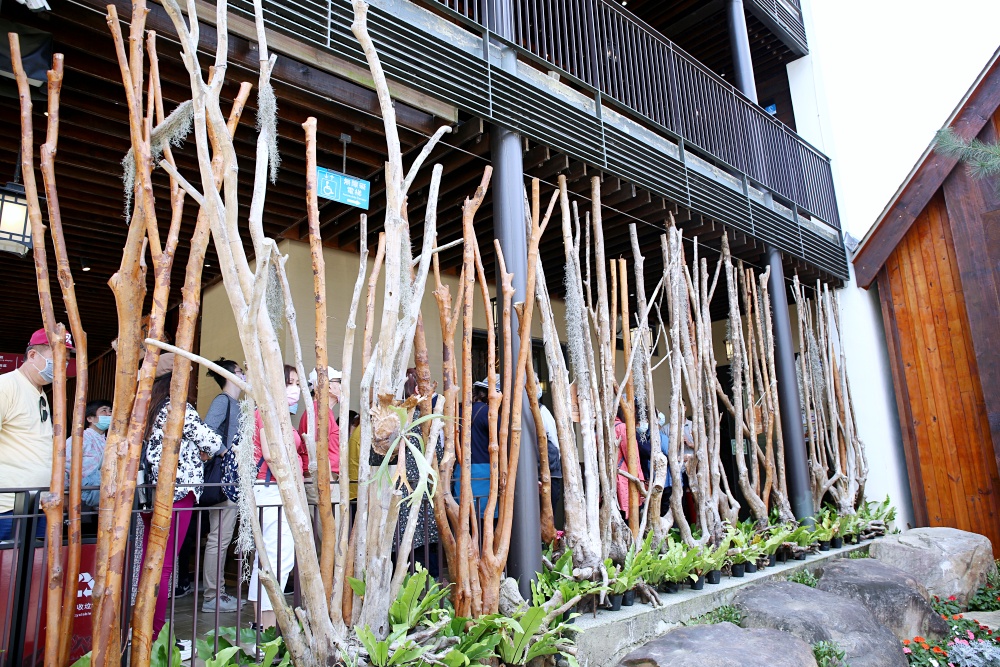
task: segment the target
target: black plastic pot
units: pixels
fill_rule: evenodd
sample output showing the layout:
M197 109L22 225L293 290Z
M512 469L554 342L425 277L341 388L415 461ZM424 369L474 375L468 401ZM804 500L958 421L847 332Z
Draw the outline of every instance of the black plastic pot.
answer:
M744 576L746 563L735 563L731 565L731 576L741 578Z
M745 564L745 572L748 574L756 573L758 570L756 563L747 561Z
M795 554L794 559L797 560L806 560L806 556L807 556L806 552L800 552Z
M664 582L663 587L663 591L668 594L676 594L679 590L679 584L676 582Z
M843 538L838 536L831 539L830 544L831 549L839 549L843 547Z
M610 597L610 607L611 611L618 611L621 609L623 601L623 594L612 594Z
M712 570L707 573L706 578L706 582L709 584L719 584L721 581L721 570Z
M696 581L691 581L690 586L692 590L703 590L706 580L705 575L700 575Z
M773 553L775 554L770 554L768 557L768 567L772 567L776 566L777 560L778 560L777 553ZM784 563L784 558L783 561Z
M622 606L630 607L634 605L635 601L635 595L636 595L634 590L629 590L623 594Z
M820 541L819 544L819 550L822 551L829 551L831 545L830 541Z

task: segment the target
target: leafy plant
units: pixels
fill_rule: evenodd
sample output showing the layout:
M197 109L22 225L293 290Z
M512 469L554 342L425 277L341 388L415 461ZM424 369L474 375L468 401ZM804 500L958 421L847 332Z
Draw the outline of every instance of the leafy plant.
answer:
M802 584L814 588L818 585L818 580L812 573L804 569L795 572L788 576L787 580L791 582Z
M694 568L696 574L702 575L714 570L720 570L727 561L728 553L731 543L731 538L727 535L717 547L704 546L698 554Z
M760 546L762 553L769 556L776 553L781 546L786 542L790 541L790 537L794 531L793 527L787 524L780 524L778 525L773 525L769 528L766 536Z
M562 581L573 578L573 570L572 549L566 549L562 555L553 563L551 568L543 566L543 571L537 574L536 580L532 582L532 603L539 607L552 598ZM553 550L550 546L544 553L546 562L552 563Z
M958 604L956 596L949 596L946 600L942 600L939 596L935 595L931 601L931 605L935 612L940 615L946 617L958 614L962 611L961 606Z
M731 605L723 605L707 613L692 620L691 624L715 624L728 622L738 626L742 621L742 614L739 609Z
M993 642L978 641L974 642L962 643L957 642L947 647L947 661L955 667L1000 667L1000 647Z
M795 544L800 547L806 547L813 543L816 539L813 531L808 526L800 525L789 534L787 541Z
M497 638L498 642L495 647L496 655L505 665L525 665L536 658L561 653L570 663L571 667L577 667L575 658L568 650L572 645L572 641L563 635L565 626L561 624L555 627L547 627L544 622L547 611L543 607L533 606L510 617L495 615L483 617L475 622L484 627L484 634L489 633Z
M355 632L364 647L367 654L369 663L374 667L389 667L415 664L422 655L429 650L429 646L419 646L412 640L405 637L406 631L402 626L395 628L385 640L377 640L368 625L355 628Z
M167 665L181 665L181 651L174 642L170 630L170 625L168 621L162 628L156 639L151 646L150 667L167 667ZM220 667L227 664L236 650L231 653L227 650L224 659L217 659L213 661L213 657L210 652L206 663L207 667ZM73 663L72 667L91 667L91 652L87 652ZM283 662L282 667L287 667L287 662Z
M968 606L968 611L996 611L1000 610L1000 588L994 586L989 583L979 588L969 601Z
M489 623L475 623L463 618L455 618L444 628L441 634L442 638L453 638L457 640L455 644L445 655L441 661L446 667L472 667L488 664L496 655L495 649L501 638L500 634L495 632Z
M450 587L442 587L432 579L429 588L428 583L429 573L418 563L415 572L407 576L399 596L391 604L389 610L389 622L393 628L404 627L408 630L415 628L426 618L437 620L437 612L440 611L441 602L447 595Z
M650 569L650 583L668 582L679 583L687 579L694 581L698 579L698 575L694 573L695 567L699 559L699 554L697 550L688 548L683 542L676 542L668 535L666 548L652 565Z
M241 665L256 664L257 656L252 655L243 650L242 646L253 646L258 644L258 632L250 628L241 628L237 634L237 627L219 627L217 631L209 631L204 638L196 640L196 652L199 659L209 667L223 667L227 665ZM276 627L272 626L262 631L259 636L259 649L264 659L263 664L270 666L277 657L282 656L280 667L285 667L289 664L291 656L285 649L284 643ZM218 651L214 648L218 640Z
M846 653L837 643L830 641L820 641L812 645L814 656L819 667L849 667L849 665L845 660Z
M848 556L849 559L860 559L871 558L869 552L864 550L856 550L849 553Z
M755 561L763 553L761 537L756 531L755 524L751 519L728 528L727 535L732 545L729 551L731 563L737 564Z
M942 646L937 643L929 642L924 638L919 636L912 639L906 639L902 641L903 647L903 651L907 658L909 665L916 665L922 667L942 667L947 664L948 655L946 650Z

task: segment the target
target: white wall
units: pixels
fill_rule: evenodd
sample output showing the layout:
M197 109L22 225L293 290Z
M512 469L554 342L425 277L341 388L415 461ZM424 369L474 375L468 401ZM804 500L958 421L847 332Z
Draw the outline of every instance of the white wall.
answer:
M913 513L899 424L877 289L866 291L857 287L851 266L851 278L847 286L839 292L842 322L842 335L847 354L847 364L860 436L866 447L870 469L865 494L871 499L890 496L899 513L897 523L901 527L913 523ZM812 0L802 0L802 5L811 54L787 65L798 133L828 155L832 160L834 181L839 202L858 197L869 185L866 180L850 178L840 167L832 124L838 120L832 117L823 72L828 59L837 58L836 49L847 48L851 41L844 35L838 35L838 41L828 40L815 28ZM873 221L857 215L848 215L845 206L840 206L842 229L860 239Z

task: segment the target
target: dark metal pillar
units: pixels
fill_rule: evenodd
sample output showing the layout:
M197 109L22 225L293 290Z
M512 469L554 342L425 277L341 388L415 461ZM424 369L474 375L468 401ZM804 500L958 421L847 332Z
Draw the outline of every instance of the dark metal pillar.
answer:
M728 25L732 52L734 71L734 85L745 95L755 103L758 101L744 7L743 0L727 0Z
M812 519L814 512L808 466L808 455L806 449L789 310L787 297L788 291L785 280L781 254L778 249L768 245L767 260L770 267L769 290L771 296L776 378L778 387L781 424L784 446L786 479L792 511L798 519Z
M526 301L527 237L524 214L524 180L521 138L518 133L494 125L491 129L491 152L494 171L492 179L494 234L501 247L508 272L513 274L514 303ZM516 477L511 543L507 564L507 574L518 581L521 594L530 601L531 591L530 584L536 573L541 571L541 546L536 439L533 419L526 394L522 399L521 444ZM503 38L511 39L514 33L512 0L489 0L490 28ZM512 359L502 359L503 373L514 370L521 343L517 333L517 322L514 314L512 330L507 332L502 326L497 326L501 351L507 336L511 337ZM512 72L516 66L516 52L502 47L502 68ZM529 372L533 369L529 356ZM502 284L498 275L497 284Z

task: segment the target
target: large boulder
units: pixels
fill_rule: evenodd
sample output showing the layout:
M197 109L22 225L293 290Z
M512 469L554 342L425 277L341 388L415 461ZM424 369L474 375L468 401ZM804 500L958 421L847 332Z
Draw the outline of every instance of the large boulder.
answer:
M877 560L867 559L837 559L822 566L817 572L820 577L817 589L859 601L883 625L889 629L901 640L918 636L941 638L948 634L949 626L934 610L929 603L929 596L924 586L906 572Z
M853 667L908 667L900 640L884 626L859 602L800 584L784 581L776 581L753 586L738 593L733 603L743 614L742 626L748 628L761 628L779 630L792 634L811 645L820 641L833 641L846 652L845 661Z
M811 645L789 634L773 630L761 629L746 630L729 623L711 625L697 625L677 628L631 652L620 663L620 667L817 667Z
M923 584L930 594L946 599L954 595L962 606L985 583L987 575L994 566L992 546L989 539L982 535L951 528L916 528L901 534L888 536L875 541L870 548L870 555L887 564L903 569Z

